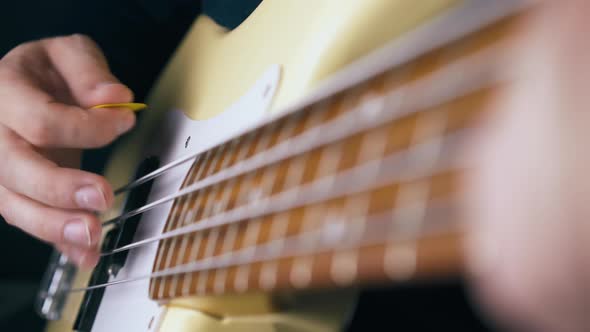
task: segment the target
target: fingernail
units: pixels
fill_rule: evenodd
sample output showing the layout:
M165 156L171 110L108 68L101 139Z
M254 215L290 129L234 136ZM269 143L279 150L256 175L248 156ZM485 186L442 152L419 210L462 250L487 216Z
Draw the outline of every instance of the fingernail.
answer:
M89 185L81 188L75 193L75 200L77 204L80 208L83 208L95 210L102 210L106 209L106 200L104 195L99 189L94 186Z
M67 257L80 267L85 268L92 268L97 265L98 260L96 255L89 254L87 250L72 248L68 254Z
M117 129L119 134L122 134L128 131L134 126L135 122L135 115L130 111L125 111L125 115L119 124Z
M79 246L83 246L90 247L92 243L90 232L87 224L81 220L77 219L69 222L65 225L63 232L64 240L70 244Z

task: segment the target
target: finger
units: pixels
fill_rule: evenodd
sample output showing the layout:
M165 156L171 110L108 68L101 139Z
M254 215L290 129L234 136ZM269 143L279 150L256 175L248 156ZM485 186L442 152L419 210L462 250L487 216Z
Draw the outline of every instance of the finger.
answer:
M0 154L6 156L3 163L3 167L0 167L0 183L10 190L50 206L63 208L84 209L99 211L107 209L113 203L113 195L111 187L105 179L95 174L75 169L62 168L44 158L29 145L16 135L5 128L0 127Z
M90 249L96 247L100 239L101 233L101 228L100 223L96 217L91 214L80 211L65 210L48 207L32 200L12 192L5 188L0 186L0 213L8 223L44 241L56 244L64 244L69 246Z
M53 65L61 75L68 86L75 100L84 108L89 108L95 105L106 103L121 103L133 101L132 91L124 85L111 73L104 55L95 42L86 36L80 35L73 35L67 37L55 38L44 40L49 58Z
M86 249L78 247L61 244L56 245L56 249L66 256L71 261L78 266L83 268L90 269L96 266L99 260L100 255L97 249Z
M41 147L94 148L109 144L119 136L132 128L135 124L135 116L132 111L124 109L98 109L86 110L78 107L55 102L52 97L45 92L22 82L10 88L11 92L4 101L3 113L0 117L2 122L32 144Z

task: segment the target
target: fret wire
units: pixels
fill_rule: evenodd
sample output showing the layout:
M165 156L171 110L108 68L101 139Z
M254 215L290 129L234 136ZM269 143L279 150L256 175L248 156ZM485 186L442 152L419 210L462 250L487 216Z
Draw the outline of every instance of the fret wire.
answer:
M214 173L218 165L221 164L221 158L226 146L221 146L223 147L216 148L213 157L205 168L203 172L203 177L207 177L212 173ZM204 213L207 212L208 208L211 204L211 200L215 197L216 193L219 188L219 184L210 188L210 190L206 190L207 192L207 198L205 202L205 207L203 207ZM175 249L178 245L179 240L180 241L179 237L174 237L169 249L169 255L166 261L165 266L171 267L172 261L172 253L176 251ZM176 289L179 277L179 275L175 275L172 280L172 283L169 288L169 295ZM187 209L188 204L184 203L183 211ZM164 291L165 287L161 287L161 290ZM177 261L181 255L177 253L178 254ZM198 209L200 207L196 206L194 207ZM194 177L198 180L200 178ZM184 235L188 237L188 234ZM180 245L182 246L182 242Z
M256 135L256 132L253 132L246 134L243 139L243 142L238 143L238 153L236 153L233 165L237 168L241 167L239 165L248 158L246 158L248 151L253 143L254 140Z
M236 154L239 147L239 143L240 143L238 138L235 138L223 144L225 157L223 159L223 166L217 171L221 171L227 167L230 166L233 159Z
M219 236L220 228L214 228L209 231L206 235L206 246L203 254L203 258L206 259L211 255L212 251L215 247L217 240ZM216 189L212 195L213 197L213 203L207 205L207 206L212 206L218 203L215 198L218 194L223 197L227 190L219 191L221 190L220 185L216 185ZM199 290L205 285L207 278L207 273L204 275L199 275L197 282L197 291L200 292ZM211 209L215 213L213 208L207 208L207 213L204 213L205 216L210 216ZM192 284L192 278L191 281Z
M213 171L210 173L212 174L216 173L225 168L226 168L229 162L230 156L228 156L229 152L231 149L229 144L224 144L219 147L219 155L215 167L213 167Z
M241 176L238 180L240 183L236 198L235 206L238 207L247 205L252 202L251 199L253 197L252 192L252 186L253 180L259 170Z
M203 237L203 232L200 232L194 235L192 247L187 261L189 262L197 259L200 247L201 241ZM222 212L229 201L229 196L231 193L231 188L233 188L233 184L235 183L235 179L233 179L228 182L223 191L223 195L221 201L221 210ZM181 286L182 290L182 294L188 294L193 281L193 274L189 274L183 279L183 283ZM226 159L229 164L229 158L226 158Z
M187 204L191 199L196 193L192 193L182 197L177 203L181 208L177 215L178 208L172 211L170 215L174 218L168 223L170 227L167 231L172 230L178 228L179 224L183 226L186 216L187 211L188 213ZM167 251L168 249L167 258L173 250L173 244L176 239L175 237L171 242L166 242L168 246ZM155 266L157 266L159 269L163 268L159 265L163 264L164 269L168 263L165 261ZM163 257L163 250L164 242L160 245L162 245L162 253L158 255ZM189 184L193 176L189 176Z
M370 194L369 194L358 197L347 197L345 209L348 211L347 215L354 220L362 220L355 223L361 227L363 231L366 226L366 221L365 223L366 216L370 215L369 210L370 208L371 198ZM354 242L358 240L356 237L362 236L362 232L357 232L346 237L346 241Z
M390 224L390 214L396 209L391 209L391 211L367 218L367 225L364 240L359 243L352 243L340 242L335 245L324 246L311 253L307 248L299 248L298 242L307 237L321 237L322 229L315 231L311 234L299 234L285 238L283 250L280 254L272 254L271 248L274 243L271 242L256 246L255 251L262 251L264 255L259 255L245 260L239 251L246 250L251 250L251 248L244 248L232 253L233 258L224 261L223 256L216 256L216 263L198 261L144 275L81 288L73 288L65 292L77 292L90 290L152 278L161 278L184 273L192 273L261 262L303 255L323 253L327 251L344 250L353 248L357 246L365 246L385 244L395 241L401 242L406 241L415 241L417 238L403 234L392 234L388 232ZM425 228L420 235L420 239L461 231L463 225L456 222L456 218L451 218L449 209L453 206L446 200L431 202ZM349 224L350 228L359 227L354 224Z
M284 187L285 181L288 181L289 177L289 173L290 168L287 169L280 183L277 183L277 178L281 169L277 168L273 173L272 185L269 190L269 193L272 195L275 191L275 189L279 191L279 188ZM277 144L286 140L293 135L295 128L295 121L289 121L285 127L279 134L277 138ZM274 167L279 167L278 165Z
M271 242L275 245L269 248L269 252L279 253L283 248L284 240L289 226L290 218L286 212L272 217L269 233L269 242ZM261 288L269 290L273 288L276 282L276 277L278 266L275 262L266 262L262 265L259 278L260 278L259 284L261 285Z
M343 241L354 243L362 240L366 230L367 224L366 218L370 213L371 195L367 194L359 197L347 197L345 201L345 206L343 210L348 212L346 214L348 219L356 220L352 223L358 226L348 228L344 225L345 234L343 234ZM332 279L336 284L348 284L352 282L356 276L358 267L358 248L352 248L350 249L335 253L332 259L330 270ZM354 265L348 272L345 266L352 260L354 260ZM331 241L335 243L340 241Z
M304 180L304 176L305 166L310 156L306 154L297 157L297 158L287 165L287 170L281 193L280 194L287 192L292 196L297 197L300 188Z
M342 157L344 152L341 144L337 145L331 146L322 151L316 174L314 174L314 178L321 178L326 179L325 184L322 190L327 191L331 191L335 180L336 174L338 174L339 165L342 161Z
M161 243L157 253L156 264L155 266L157 270L163 270L169 263L173 250L173 244L176 238ZM214 150L210 150L205 153L202 163L198 165L198 169L189 173L186 183L183 183L183 187L191 184L194 180L198 180L206 168L207 164L209 164L214 153ZM182 220L185 221L186 215L182 212L188 212L186 208L191 197L195 195L203 196L201 192L193 192L183 197L178 202L178 206L182 206L182 210L179 212L178 219L168 223L169 228L176 228L178 220ZM165 286L160 283L157 295L162 298ZM174 214L170 214L174 219ZM172 212L176 213L176 210Z
M163 249L165 244L163 243L169 243L167 242L162 242L157 250L157 255L154 267L159 270L161 263L162 265L162 257L164 255L160 253L162 252L163 254L164 249ZM174 216L176 213L178 209L181 204L180 202L175 202L170 212L169 216ZM167 223L164 228L164 232L168 231L173 227L172 223ZM155 285L152 283L150 286L150 293L152 293L153 295ZM193 164L193 168L200 164L197 162ZM188 182L191 181L187 178L184 182ZM183 196L183 201L186 197ZM189 197L193 195L194 194L190 194Z
M166 242L161 242L162 251L158 252L158 256L166 256L164 260L161 264L163 266L158 266L158 270L166 269L166 268L171 266L172 259L175 249L175 245L178 240L178 236L170 239ZM183 197L179 202L182 207L182 209L178 216L174 218L172 224L171 228L176 229L177 224L179 220L183 220L182 211L186 209L186 202L187 198ZM159 297L163 297L164 288L161 284L158 293ZM164 255L164 246L167 244L166 254ZM188 196L191 197L194 193Z
M303 132L305 132L317 127L317 126L322 124L323 122L322 120L326 117L326 113L327 109L326 109L324 104L311 105L309 111L308 109L309 114L304 124Z
M264 136L264 132L268 129L269 125L262 127L258 130L251 133L252 138L244 156L244 159L248 159L255 155L259 145Z
M119 216L104 222L103 227L145 212L159 205L181 196L187 193L265 166L311 150L349 136L372 128L381 125L386 121L391 121L402 117L465 95L486 87L494 83L485 75L478 75L470 76L462 82L455 84L466 87L459 94L444 88L450 86L449 82L445 82L445 77L451 69L446 68L442 74L430 74L439 80L438 84L428 83L428 79L410 85L425 84L427 85L416 89L421 92L420 98L414 98L417 105L410 105L396 113L384 112L383 116L372 119L365 119L354 111L347 113L340 118L324 125L320 125L299 135L297 139L291 139L275 146L263 153L256 155L212 176L191 185L176 193L149 203L140 208L125 213ZM318 135L310 132L317 129L321 134L315 142L308 139Z
M194 213L190 208L190 203L191 197L196 194L194 193L190 195L188 200L184 202L184 206L183 210L185 210L181 219L182 221L181 223L183 226L191 223L194 219L196 215ZM190 234L186 234L182 236L179 252L176 260L175 265L179 265L186 258L187 254L186 250L189 242ZM195 207L198 207L199 201L197 197L194 202L196 202ZM198 192L197 195L201 194L201 192Z
M302 187L297 187L273 196L273 202L267 210L248 205L237 208L201 221L197 224L190 225L130 244L101 254L101 256L105 256L137 247L156 241L194 232L221 226L266 214L273 213L302 206L311 202L321 201L343 195L354 193L371 188L376 185L367 183L362 176L366 171L375 169L375 161L358 166L346 171L339 173L338 177L347 178L352 181L338 183L342 187L332 193L318 192L315 187L322 187L322 179L303 186L306 195L299 195ZM405 165L412 164L408 160L411 156L414 149L423 149L428 142L413 147L409 150L391 155L378 162L383 164L382 170L386 173L380 175L379 184L395 181L407 181L428 175L413 169L407 170L403 173L399 172L405 169ZM452 150L458 145L465 133L461 131L463 135L456 133L447 136L445 149ZM450 170L456 160L451 160L451 153L445 153L444 157L437 170L441 171ZM297 199L293 199L294 194ZM355 176L356 172L360 174Z
M217 241L219 236L220 228L214 228L207 233L207 239L206 246L204 250L202 261L210 260ZM198 275L197 286L197 293L203 293L205 289L208 276L208 271L204 271Z
M255 206L260 209L264 209L268 205L270 200L269 198L272 193L271 191L277 172L276 168L272 168L272 169L268 171L263 173L262 178L260 182L260 186L261 198L256 201L249 203Z
M341 144L329 147L325 150L321 151L317 167L312 177L317 178L331 179L333 181L325 181L322 190L328 192L332 189L335 177L334 173L337 173L338 167L343 153ZM290 276L291 283L296 287L304 288L311 281L312 277L313 257L302 257L296 259L292 262ZM326 207L320 205L318 206L306 207L301 226L302 232L305 232L312 228L319 223L320 227L325 222L325 218L317 218ZM313 238L310 238L310 242L306 245L311 248L315 247L315 242Z
M258 174L263 170L257 170L244 177L237 200L237 205L254 204L258 204L259 200L264 198L264 192L260 187L262 187L262 179L257 186L253 184L257 179L258 175L264 177L266 173ZM255 149L254 154L260 153L268 148L271 140L271 135L276 127L271 125L265 128L264 128L258 139Z
M255 148L254 155L256 155L263 152L269 147L271 140L272 133L276 130L277 126L277 124L275 123L271 123L262 129L257 146Z
M272 130L270 130L269 136L269 146L271 147L280 142L281 135L286 129L288 123L292 123L294 121L290 121L283 119L279 120L271 123Z
M186 256L190 256L190 252L186 251L188 250L188 246L192 237L192 234L186 234L182 236L182 240L177 259L175 263L175 266L180 265L184 263L184 261L188 261ZM183 290L186 277L185 276L182 280L181 286L181 290ZM189 218L185 218L183 222L184 225L187 225L186 220ZM189 217L190 215L192 217L193 214L189 213ZM172 288L176 289L176 286Z
M442 150L442 140L445 133L448 116L448 110L444 109L440 112L422 114L418 117L411 140L413 145L425 138L430 138L435 142L427 149L417 150L415 159L420 161L415 164L427 172L435 168ZM411 206L411 208L404 210L406 213L402 215L394 215L391 221L391 227L395 227L397 220L403 220L404 231L412 235L419 235L422 229L431 189L429 181L421 180L421 181L407 185L401 187L396 199L396 206ZM403 247L388 246L385 250L383 264L384 271L392 280L406 280L411 278L417 270L418 249L416 242L409 242ZM444 61L449 55L442 55L438 61Z
M182 260L186 254L185 253L188 243L188 238L190 234L186 234L182 236L182 238L179 250L175 265L179 265L179 262L182 262ZM171 292L175 291L178 283L179 275L176 275L172 280L172 284L170 288L169 287L169 292ZM213 195L214 197L215 193L215 188L217 188L220 186L215 186L213 190L207 194L210 196ZM209 199L205 204L207 207L210 203ZM198 208L197 204L194 208ZM179 238L174 238L177 239Z
M295 131L297 122L302 120L303 116L303 114L301 113L297 113L290 116L284 120L282 121L287 121L287 122L284 129L280 132L275 145L281 144L283 142L295 136L294 135Z
M203 236L202 231L193 235L191 250L189 254L188 262L197 260L198 252L199 251ZM183 281L181 293L184 295L189 295L191 286L193 281L193 278L192 274L188 274L187 278Z
M260 231L261 222L259 218L255 220L251 220L245 227L246 228L242 242L242 244L245 248L240 249L238 255L242 259L255 255L255 250ZM236 275L234 279L234 289L239 292L245 291L248 289L250 270L250 265L245 265L241 266L237 266ZM234 256L235 252L231 254Z
M313 257L295 257L292 263L290 271L290 280L292 285L298 288L304 288L311 282L312 276L312 271ZM322 205L311 206L305 207L299 233L311 233L315 228L316 226L321 229L325 221L325 218L317 218L322 216L322 212L327 208ZM320 239L313 237L302 238L302 246L306 247L309 251L315 249Z
M201 167L203 168L203 172L200 172L199 176L195 179L197 182L203 179L203 178L207 178L211 173L214 168L212 165L218 161L219 151L221 150L217 147L211 150L210 149L210 153L211 157L207 159L203 165Z
M193 164L198 165L198 169L196 173L194 178L198 178L203 171L204 167L203 166L208 162L211 155L211 151L207 151L204 156L203 163L201 164ZM161 261L164 257L164 250L160 251L158 248L155 267L158 269L162 268L161 264L165 264L165 261ZM170 211L170 216L174 216L180 205L180 204L174 204L171 213ZM167 232L173 227L172 223L167 223L165 230ZM164 247L165 243L169 245L171 244L168 242L163 242L161 245ZM190 179L189 181L184 184L190 184ZM193 195L195 193L190 193L189 196ZM170 250L169 246L166 250Z
M227 229L226 238L225 236L222 248L222 252L229 252L235 247L235 243L239 226L238 224L229 224Z
M275 186L279 170L277 165L269 169L268 171L264 172L262 180L260 185L263 195L263 199L257 204L261 205L268 204L269 197L272 197L273 187Z
M222 193L220 191L225 184L226 183L219 183L209 188L207 198L204 205L201 210L202 214L201 215L197 214L197 219L200 220L205 219L211 217L214 213L214 207L217 202L216 197Z
M225 259L231 259L231 253L234 248L239 225L237 224L232 224L227 226L221 249L221 254L229 254ZM216 272L215 271L214 288L217 293L222 293L225 289L225 285L227 277L227 268Z
M267 197L272 194L272 189L277 173L277 166L270 166L270 169L263 172L261 176L262 178L259 184L260 190L259 188L261 198L259 202L254 202L262 207L262 204L266 204L268 202ZM261 153L269 147L271 143L272 132L273 133L277 127L277 126L270 127L265 136L264 144L260 144L260 149L263 150L258 152ZM291 130L294 130L295 126L291 126Z
M162 242L157 250L156 259L154 267L159 270L164 263L162 260L164 256L163 254L165 250L164 247L165 243L169 245L168 241L166 242ZM194 162L191 168L198 167L196 172L197 176L202 172L203 168L202 166L208 161L210 155L210 151L207 151L204 155L204 159L200 159ZM171 210L169 215L174 216L181 205L179 201L177 204L173 204L173 208ZM150 287L150 293L154 295L155 289L155 284L151 282ZM172 223L168 223L165 227L165 232L169 231L173 227ZM189 184L191 181L190 177L185 180L187 181L183 181L183 185ZM195 193L192 193L187 196L190 197ZM166 250L170 250L169 246ZM187 198L184 195L183 198Z
M194 234L191 246L191 250L189 254L188 262L193 261L195 261L198 257L198 252L199 252L203 236L203 232L196 232ZM183 287L183 294L187 294L187 296L190 291L190 288L192 284L193 278L192 274L188 274L188 282L186 282L186 288L184 284Z

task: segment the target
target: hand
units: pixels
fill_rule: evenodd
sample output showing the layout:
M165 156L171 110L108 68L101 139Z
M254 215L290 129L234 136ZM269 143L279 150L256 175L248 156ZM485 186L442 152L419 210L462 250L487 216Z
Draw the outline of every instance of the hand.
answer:
M42 240L52 243L80 266L89 267L94 266L98 259L98 246L101 236L100 222L92 211L103 211L113 203L112 189L105 179L97 175L76 169L80 160L80 149L102 147L134 126L135 116L131 111L122 109L88 109L97 104L130 102L133 98L132 92L112 75L103 54L89 38L78 35L47 39L19 45L0 60L0 154L2 158L0 169L0 213L7 222Z
M492 106L492 122L487 135L474 145L475 170L467 180L468 221L473 222L472 233L467 250L469 267L478 298L503 327L535 331L588 331L590 327L589 307L590 303L590 155L589 145L590 141L590 47L586 14L590 8L590 3L584 0L566 0L545 3L526 20L517 39L516 62L506 68L516 74L516 80L501 92L496 104Z

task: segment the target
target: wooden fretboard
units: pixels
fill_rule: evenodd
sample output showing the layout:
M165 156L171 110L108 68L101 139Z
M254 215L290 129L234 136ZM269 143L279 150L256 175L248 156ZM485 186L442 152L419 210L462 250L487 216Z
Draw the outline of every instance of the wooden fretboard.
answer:
M503 41L511 33L513 18L508 18L372 78L207 151L197 157L182 186L203 184L198 190L175 201L165 227L164 234L180 234L189 228L194 231L161 240L153 272L171 271L170 275L152 278L149 296L159 300L191 295L217 294L255 290L305 289L315 287L341 287L359 284L402 281L421 276L438 276L457 272L461 265L461 237L463 224L458 215L456 195L462 168L457 155L498 84L496 76Z

